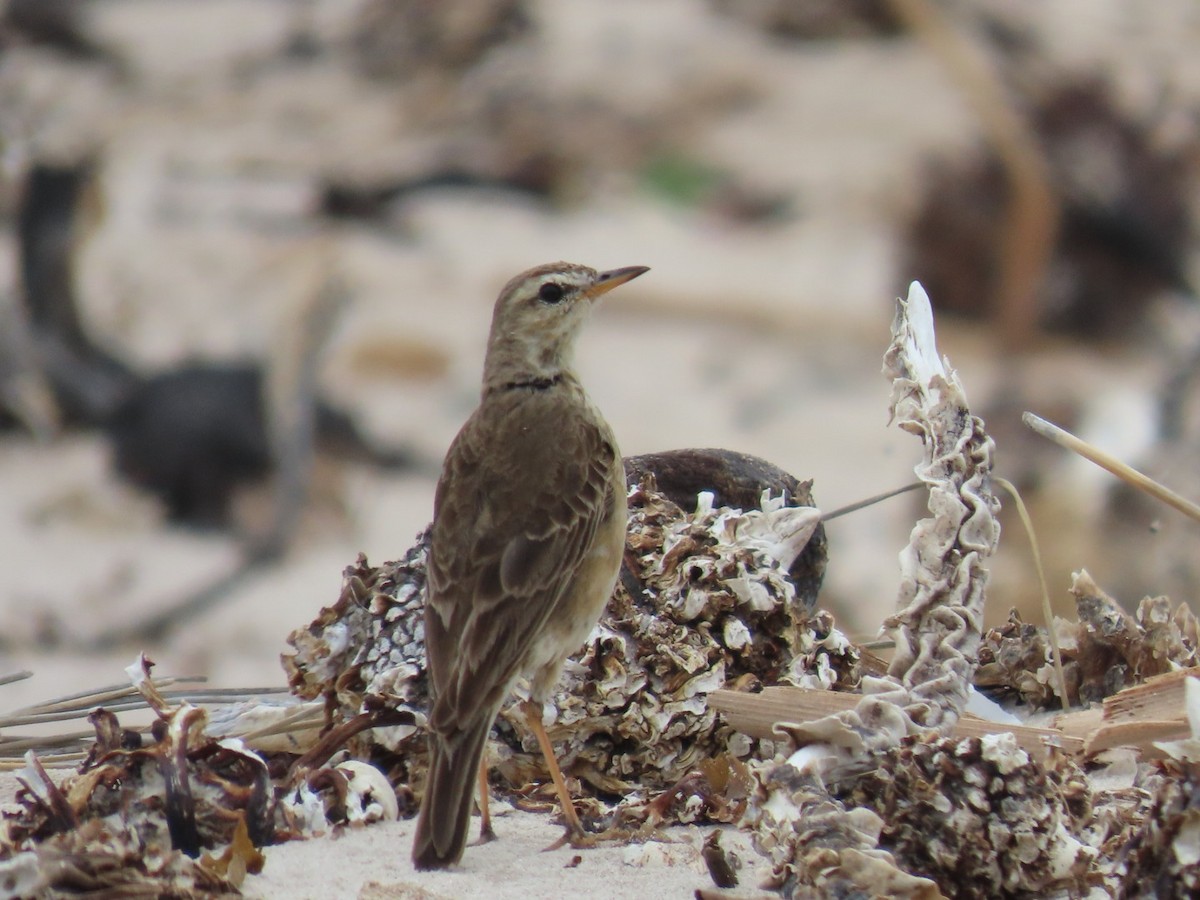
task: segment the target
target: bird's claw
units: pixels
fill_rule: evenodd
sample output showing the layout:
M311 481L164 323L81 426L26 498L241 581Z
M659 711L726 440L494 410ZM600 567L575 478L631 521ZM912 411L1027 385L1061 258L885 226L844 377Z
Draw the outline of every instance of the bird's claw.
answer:
M602 843L622 841L628 841L631 836L628 832L615 828L609 828L599 833L592 833L567 826L563 835L552 844L544 848L543 852L548 852L568 846L574 849L591 849Z
M548 852L560 849L568 845L574 849L586 849L594 847L598 843L597 836L568 826L562 836L550 845L544 848L543 852Z

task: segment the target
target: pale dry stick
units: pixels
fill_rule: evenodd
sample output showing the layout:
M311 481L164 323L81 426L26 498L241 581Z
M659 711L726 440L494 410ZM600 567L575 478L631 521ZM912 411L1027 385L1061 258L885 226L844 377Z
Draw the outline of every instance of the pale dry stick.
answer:
M149 708L147 701L134 693L130 692L107 692L83 695L70 701L51 701L0 716L0 728L81 718L99 706L113 713ZM255 698L289 693L288 688L246 688L212 689L201 692L179 690L162 692L163 699L186 701L195 705L230 705L244 698Z
M992 481L1008 492L1013 499L1030 543L1033 560L1041 590L1042 612L1051 644L1052 657L1058 682L1060 701L1065 712L1070 708L1061 651L1057 639L1047 583L1038 543L1030 515L1016 487L1006 479L993 475Z
M82 751L59 754L37 754L37 760L45 769L57 769L74 768L85 759L87 754ZM14 772L26 768L27 762L23 757L15 760L0 759L0 772Z
M10 714L0 717L0 728L38 724L82 718L96 708L102 708L113 713L128 712L151 708L144 698L128 697L110 702L95 702L69 708L38 712L34 711ZM278 689L254 694L246 693L244 689L231 689L228 695L224 695L219 691L197 694L185 691L168 692L162 696L166 700L185 701L197 706L222 706L235 704L241 698L283 693L287 691Z
M91 709L102 708L112 713L128 712L147 708L147 703L143 701L126 700L114 703L97 704L86 709L66 710L52 712L9 715L0 720L0 729L72 720L84 718Z
M290 689L285 686L269 686L265 687L231 688L211 688L201 691L181 689L160 692L163 698L169 700L173 699L186 700L194 705L209 704L230 704L236 702L241 698L257 698L278 695L290 695Z
M132 685L111 685L80 692L29 706L0 716L0 729L67 721L83 718L100 706L112 713L130 712L149 708L149 704ZM23 755L26 750L34 750L45 765L61 767L79 762L85 755L83 748L95 738L94 730L78 732L12 738L0 736L0 771L19 769L24 765ZM176 689L162 692L163 699L184 700L198 705L219 706L233 704L244 699L289 693L286 687L261 687L257 688L207 688L203 690ZM310 729L322 720L302 709L242 737L250 739ZM152 679L156 687L185 683L204 683L206 676L164 676ZM75 744L82 749L50 754L46 751ZM15 680L26 673L0 677L0 684ZM150 726L140 726L132 730L145 734Z
M248 742L267 737L272 737L321 726L325 720L324 712L314 711L301 707L285 716L276 722L238 735L241 740Z
M138 696L136 688L127 683L99 687L71 694L52 700L41 702L12 711L9 716L78 710L86 710L105 703ZM207 681L207 676L165 676L152 679L154 686L160 688L182 683L203 683ZM1 726L4 719L0 719Z
M1006 173L1010 191L1004 231L1000 275L993 303L1003 339L1011 348L1025 347L1037 324L1036 293L1056 245L1062 207L1053 190L1051 172L1033 128L1007 94L998 76L986 63L981 52L948 22L947 14L930 0L890 0L890 7L913 33L922 39L950 75L977 116Z
M24 753L29 750L33 750L39 754L53 748L61 748L76 744L84 746L93 742L95 738L95 731L79 731L56 735L6 739L0 742L0 758L23 758ZM74 753L83 751L71 750L66 752Z
M1025 412L1022 417L1024 424L1038 434L1100 466L1127 483L1160 500L1196 521L1200 521L1200 506L1176 493L1165 486L1100 449L1042 418L1030 412Z

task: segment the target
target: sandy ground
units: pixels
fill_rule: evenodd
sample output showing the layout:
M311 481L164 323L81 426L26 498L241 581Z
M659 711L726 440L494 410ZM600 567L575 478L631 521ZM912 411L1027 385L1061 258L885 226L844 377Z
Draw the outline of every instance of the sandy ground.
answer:
M338 836L269 847L264 872L246 881L246 896L264 899L282 897L311 900L360 898L366 900L413 897L450 898L514 898L568 896L645 897L649 885L661 897L691 897L697 889L714 887L700 854L701 843L711 829L673 828L668 833L672 843L654 842L624 846L545 851L561 834L544 817L515 811L496 822L501 839L485 845L469 847L460 866L449 872L416 873L408 859L413 821L377 825ZM721 844L742 860L738 888L752 892L768 873L763 861L736 829L723 829Z
M797 213L781 225L737 227L647 195L628 177L608 172L583 206L555 212L508 196L454 192L423 195L405 203L394 229L312 222L312 173L380 169L414 151L395 95L332 64L241 82L236 73L268 60L296 22L288 3L222 0L198 9L178 0L113 0L95 7L95 28L130 60L133 86L126 94L72 66L21 49L6 57L0 85L43 145L101 147L106 213L81 261L80 284L88 317L103 338L143 366L267 353L294 308L332 267L347 280L354 298L330 345L323 383L382 440L409 443L431 461L428 472L387 475L361 467L339 467L319 482L317 500L287 558L234 591L226 602L156 644L81 654L80 643L121 623L136 621L228 570L238 555L236 538L167 529L153 503L112 479L103 442L84 433L41 445L15 434L0 443L0 670L32 669L35 678L0 688L0 710L121 678L123 668L144 648L166 674L201 673L222 686L279 685L286 636L336 597L341 570L360 550L376 561L401 555L430 517L436 463L475 400L489 310L500 284L527 266L562 258L604 267L645 263L653 272L609 298L582 341L578 368L628 454L692 446L721 446L759 455L814 483L817 502L830 509L908 482L920 448L885 424L888 386L878 374L896 297L908 281L895 265L897 230L928 152L967 145L977 133L972 117L935 62L912 40L793 46L729 24L703 4L685 0L537 3L547 64L566 90L583 90L603 75L605 95L637 108L712 109L685 127L687 144L697 157L794 197ZM684 896L707 883L689 830L676 847L591 850L571 869L569 853L537 854L556 834L544 820L515 813L503 822L504 841L470 851L461 873L415 877L406 858L411 822L270 849L266 872L246 885L251 897L417 897L416 884L438 896L635 896L651 884L665 896ZM1061 66L1104 66L1136 103L1161 81L1189 91L1200 64L1190 50L1198 26L1188 5L1055 1L1030 7ZM1161 372L1152 349L1133 345L1095 350L1047 341L1022 358L1018 378L1033 396L1082 402L1085 427L1119 453L1134 453L1149 437L1149 397ZM899 500L831 526L826 602L852 634L871 635L893 601L899 552L919 508ZM1012 388L1014 371L982 326L943 324L941 341L973 399L986 402ZM1104 571L1106 548L1081 549L1084 526L1055 523L1050 532L1070 549L1046 550L1055 586L1080 564ZM995 565L999 613L1032 582L1022 552L1003 547ZM350 4L306 3L311 22L335 38L348 28ZM1081 488L1072 510L1094 510L1096 477L1065 465L1054 478ZM361 361L380 342L414 360L381 373ZM12 284L11 235L4 231L0 278Z

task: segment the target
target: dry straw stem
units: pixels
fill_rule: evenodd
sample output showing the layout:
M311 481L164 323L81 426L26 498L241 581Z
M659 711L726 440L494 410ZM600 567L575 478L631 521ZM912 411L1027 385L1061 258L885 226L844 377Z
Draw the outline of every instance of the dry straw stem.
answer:
M80 761L95 738L95 730L88 723L88 717L98 706L115 713L150 708L148 700L133 683L102 686L48 700L0 715L0 771L20 769L25 765L24 754L34 750L43 765L53 768L72 766ZM202 676L164 676L151 679L153 689L162 702L186 702L211 708L230 709L245 702L261 701L267 696L288 694L285 687L237 688L206 688L201 686L206 679ZM249 742L280 734L312 730L320 726L320 711L301 706L286 708L273 707L280 721L263 722L261 716L244 713L237 717L258 726L254 731L240 736ZM74 722L75 729L50 734L13 736L2 733L7 729L33 725L46 725L60 722ZM0 685L21 679L6 676L0 679ZM177 685L194 685L170 690L165 689ZM146 732L147 726L133 730ZM211 712L220 720L221 713Z
M1031 412L1025 412L1022 417L1023 423L1038 434L1100 466L1127 483L1164 502L1193 519L1200 522L1200 507L1151 478L1091 444Z
M1065 735L1084 739L1084 753L1090 756L1114 747L1135 747L1147 758L1156 758L1165 755L1155 746L1155 742L1185 739L1192 734L1186 712L1186 679L1200 676L1200 667L1192 667L1153 677L1140 684L1129 687L1105 699L1100 709L1090 709L1058 716L1054 724Z
M1057 637L1047 583L1039 547L1032 520L1017 488L1007 479L993 476L994 483L1008 492L1013 500L1029 540L1034 564L1041 592L1042 612L1050 642L1060 701L1064 710L1069 710L1070 704L1062 656Z
M731 726L738 731L755 737L773 739L779 735L775 729L778 723L811 721L853 708L859 699L856 695L843 692L817 690L782 685L768 687L756 694L721 689L709 695L709 705L723 713ZM1074 754L1083 752L1085 744L1084 735L1068 734L1056 729L993 722L964 713L950 733L953 738L981 737L988 734L1012 733L1021 748L1043 763L1049 758L1048 747L1053 746ZM1169 736L1179 736L1174 729Z

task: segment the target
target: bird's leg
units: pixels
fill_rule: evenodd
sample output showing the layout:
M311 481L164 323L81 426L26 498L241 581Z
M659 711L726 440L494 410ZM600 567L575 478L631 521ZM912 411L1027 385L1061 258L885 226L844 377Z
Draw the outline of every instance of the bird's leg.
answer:
M590 845L589 837L584 830L575 809L556 759L552 745L542 723L542 705L534 700L525 700L522 705L530 728L535 734L551 775L567 826L567 830L563 837L545 849L550 850L557 849L568 843L575 848Z
M489 808L490 801L486 752L480 763L478 781L479 779L479 798L478 803L481 817L480 834L477 844L483 844L496 840L497 836L492 827Z

